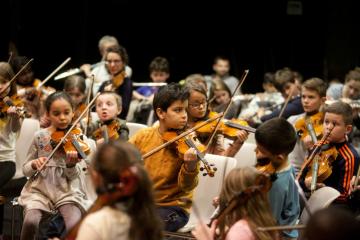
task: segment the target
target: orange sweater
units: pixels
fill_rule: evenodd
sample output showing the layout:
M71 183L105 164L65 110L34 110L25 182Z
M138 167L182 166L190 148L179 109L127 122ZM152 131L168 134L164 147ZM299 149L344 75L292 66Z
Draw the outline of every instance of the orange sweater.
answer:
M153 183L156 204L160 206L178 206L189 212L191 205L188 201L184 201L184 199L192 199L194 189L198 183L199 163L196 171L192 172L187 171L184 166L184 160L179 157L175 151L166 147L150 156L144 160L144 164ZM134 136L130 138L129 142L135 145L141 152L143 154L147 153L156 147L161 145L165 142L161 137L157 127L151 127L139 130Z

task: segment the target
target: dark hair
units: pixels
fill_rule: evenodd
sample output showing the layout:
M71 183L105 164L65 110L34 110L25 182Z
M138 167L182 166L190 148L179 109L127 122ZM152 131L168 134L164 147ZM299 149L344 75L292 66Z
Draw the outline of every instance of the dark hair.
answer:
M360 230L359 232L360 224L358 219L357 221L351 213L339 208L330 207L323 209L317 211L312 215L307 224L304 233L304 239L311 240L327 240L350 239L360 239Z
M274 85L277 90L282 93L283 93L285 88L288 83L295 83L295 76L293 71L290 70L292 69L286 68L282 68L284 69L277 70L275 73L275 78Z
M170 84L160 87L158 92L155 95L153 101L153 108L156 114L156 109L159 108L164 111L168 111L167 110L175 101L179 100L183 102L184 101L188 99L189 95L187 88L182 88L180 84L176 83L170 83Z
M0 82L5 81L3 82L8 82L14 77L14 73L11 66L6 62L0 62ZM12 96L17 93L16 87L16 83L17 82L13 81L10 87L9 96Z
M358 67L354 68L353 70L351 70L346 74L345 79L345 83L349 82L351 80L360 81L360 68Z
M151 73L156 71L157 72L161 72L170 73L170 69L168 60L166 58L158 56L159 57L155 57L151 62L149 66L149 72Z
M56 100L60 99L64 99L66 101L71 105L72 109L74 108L72 100L69 94L63 91L56 91L48 96L45 101L45 107L47 112L50 112L50 110L52 103Z
M67 91L68 91L74 88L79 88L80 92L85 93L86 91L86 85L84 77L83 77L79 75L73 75L66 78L66 79L64 83L64 90Z
M190 95L191 91L195 91L200 93L204 95L207 100L207 94L206 90L203 85L195 83L196 82L187 82L185 85L185 87L189 93Z
M110 53L117 53L121 58L125 66L126 65L127 65L129 61L128 55L126 49L123 47L119 45L120 46L115 46L108 48L105 56L105 60L106 62L107 55Z
M286 154L290 153L293 149L295 145L296 141L296 135L295 131L293 127L289 122L282 118L274 118L265 122L258 127L255 133L255 138L257 143L273 154Z
M345 124L346 125L350 125L353 123L352 110L351 106L349 104L339 101L337 101L330 105L325 107L324 112L324 113L328 112L329 113L338 114L336 115L341 115Z
M319 95L321 97L325 97L326 95L327 85L322 79L318 78L311 78L307 80L301 85L306 89L312 91L316 91Z
M146 171L142 165L141 156L140 152L131 144L124 141L110 141L109 143L101 145L98 149L93 160L92 164L94 168L102 177L105 184L119 183L119 173L125 169L131 167L135 167L136 169L137 184L136 189L132 196L118 200L126 206L126 210L131 218L131 224L129 232L130 239L134 240L145 239L155 240L162 239L162 224L156 211L154 198L152 190L153 189L151 181Z

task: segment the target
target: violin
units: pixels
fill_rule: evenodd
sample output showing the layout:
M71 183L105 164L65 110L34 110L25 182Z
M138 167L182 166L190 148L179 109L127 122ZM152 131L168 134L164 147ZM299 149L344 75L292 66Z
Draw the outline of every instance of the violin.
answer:
M189 148L194 148L196 151L197 157L203 164L205 166L200 168L200 171L206 170L206 173L203 173L203 176L209 175L210 177L214 177L215 175L215 170L216 172L217 168L213 167L213 164L209 164L205 158L204 157L204 152L206 151L206 147L198 140L194 132L192 132L186 136L181 138L174 142L176 146L177 151L181 157L182 157ZM179 134L174 131L167 131L169 132L165 132L162 136L163 140L168 141L169 141L177 137L178 135Z
M318 137L322 134L323 126L322 124L324 115L323 112L319 112L315 114L310 116L306 116L299 119L295 122L295 129L297 134L300 138L302 141L306 136L310 135L312 139L312 140L315 144L317 141L317 137Z
M1 108L0 116L6 116L7 111L9 108L10 107L15 106L17 112L20 117L25 118L23 117L27 118L31 117L31 113L30 115L24 108L24 104L20 97L16 94L10 97L6 96L1 102L0 100L0 110Z
M87 156L90 152L90 148L87 143L86 143L81 139L82 133L81 129L77 128L73 128L67 136L62 143L62 146L65 152L65 153L74 152L74 151L78 152L78 153L82 159L86 159ZM51 134L51 139L52 145L57 145L65 135L64 131L56 131Z
M116 89L122 85L126 76L126 74L125 70L121 70L123 71L119 71L121 72L114 76L113 76L112 80L112 84L115 89Z
M102 125L106 127L104 128L101 127L94 131L93 136L96 140L98 140L102 138L106 139L115 140L119 138L118 130L120 129L120 123L115 118L111 123L107 125ZM105 131L107 132L104 132Z
M219 124L218 131L218 132L222 133L226 137L232 139L236 138L238 129L239 130L246 130L244 131L255 133L257 129L251 128L245 120L237 119L233 119L231 120L223 120L218 123L215 121L202 127L198 129L197 129L196 133L201 137L210 136L208 135L212 134L217 124ZM209 117L210 118L216 115L218 113L213 112L209 112L208 118ZM197 125L202 123L202 121L200 121L195 124Z
M82 104L78 104L80 105L76 108L73 119L77 119L85 109L86 107L87 106L83 103L80 103Z

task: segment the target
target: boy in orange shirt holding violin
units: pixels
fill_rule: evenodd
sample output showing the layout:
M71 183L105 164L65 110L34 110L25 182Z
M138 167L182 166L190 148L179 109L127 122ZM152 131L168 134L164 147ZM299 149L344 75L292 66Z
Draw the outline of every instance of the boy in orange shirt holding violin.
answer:
M295 170L296 175L300 170L302 165L307 155L308 151L319 138L322 133L322 127L323 113L321 109L325 102L326 98L326 91L327 87L325 82L319 78L311 78L302 83L301 97L301 101L303 108L305 112L301 114L289 117L288 120L295 128L297 135L297 141L293 151L289 154L289 158Z
M153 183L157 208L159 214L164 223L166 231L175 231L181 228L188 222L191 202L186 199L192 199L194 189L198 183L199 164L195 150L191 147L185 152L183 157L179 157L178 152L173 148L165 147L144 159L144 164ZM176 131L184 129L187 123L187 114L186 110L188 103L187 101L189 94L186 89L182 89L180 85L172 83L168 85L161 87L154 97L153 102L154 111L159 121L159 125L139 130L134 136L130 138L129 142L134 144L140 150L141 154L145 154L166 142L163 138L164 134L169 131Z
M326 144L323 144L320 151L329 150L327 149L335 148L336 152L330 156L332 157L327 157L323 164L319 163L319 169L318 180L322 177L321 173L328 173L331 175L321 182L317 181L316 187L328 186L340 191L340 196L335 200L335 204L343 206L347 208L349 207L349 199L351 180L356 173L359 166L359 156L353 145L349 142L347 135L352 131L352 110L349 104L341 102L336 102L325 108L325 112L323 124L323 135L330 133L326 140ZM311 171L310 166L303 166L298 179L301 186L308 193L311 186L312 174L308 175L308 172Z

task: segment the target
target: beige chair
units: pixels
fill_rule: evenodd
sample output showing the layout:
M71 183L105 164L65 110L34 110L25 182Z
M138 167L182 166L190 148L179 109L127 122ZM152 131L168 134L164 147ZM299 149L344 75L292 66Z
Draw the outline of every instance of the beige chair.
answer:
M189 221L185 226L177 231L182 232L189 232L195 227L198 222L200 217L202 222L208 223L212 214L215 210L212 204L213 198L219 195L222 187L222 184L227 173L232 169L236 167L236 161L234 158L219 156L218 155L206 154L205 158L210 164L214 164L217 169L214 177L203 176L201 171L199 177L199 183L194 192L193 201L193 208L191 209Z
M126 125L128 126L129 130L129 138L133 136L137 131L143 128L149 127L148 126L143 124L130 122L127 122Z
M36 131L40 130L40 126L39 121L35 119L25 118L23 121L20 132L19 136L16 143L16 171L15 175L12 179L17 179L22 177L24 176L22 170L23 163L26 161L27 154L30 146L32 142L34 135Z
M305 224L307 223L310 217L308 211L308 210L312 213L316 212L316 211L329 206L336 198L340 196L340 192L335 189L331 187L326 186L319 189L314 192L309 199L307 203L309 209L304 208L301 214L300 219L300 223Z
M256 162L256 156L255 152L256 144L252 143L250 143L246 141L235 156L234 158L237 160L237 167L254 166L255 166Z

